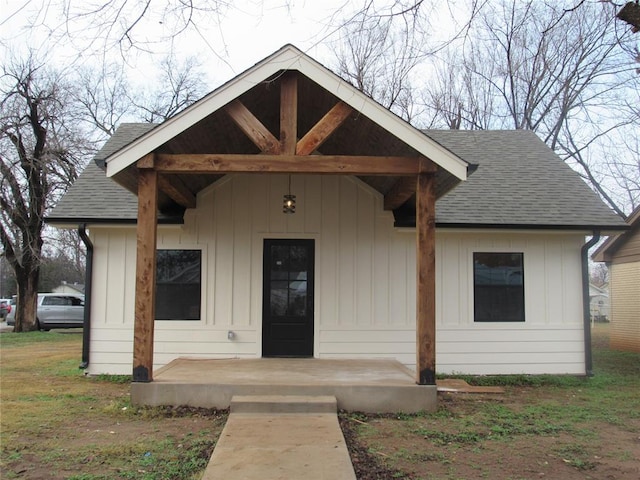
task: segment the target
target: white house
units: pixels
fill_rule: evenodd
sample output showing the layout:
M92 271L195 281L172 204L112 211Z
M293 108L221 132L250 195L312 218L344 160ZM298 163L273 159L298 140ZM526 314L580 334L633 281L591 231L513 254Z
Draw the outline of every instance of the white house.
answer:
M418 131L294 47L286 46L161 125L122 124L47 219L50 224L89 231L92 256L90 335L86 361L88 373L134 374L134 381L152 381L152 371L179 357L217 358L279 356L307 356L321 358L394 358L416 371L416 383L433 384L435 372L480 374L541 373L585 374L588 369L588 303L585 323L583 293L585 237L601 231L619 231L626 227L567 165L530 131ZM295 213L283 213L284 195L295 195Z
M589 287L590 309L591 318L592 322L608 322L610 313L610 302L609 298L608 285L600 287L590 283Z
M69 283L64 281L58 286L53 288L52 291L54 293L73 293L77 294L78 293L83 294L85 287L83 284L73 283Z

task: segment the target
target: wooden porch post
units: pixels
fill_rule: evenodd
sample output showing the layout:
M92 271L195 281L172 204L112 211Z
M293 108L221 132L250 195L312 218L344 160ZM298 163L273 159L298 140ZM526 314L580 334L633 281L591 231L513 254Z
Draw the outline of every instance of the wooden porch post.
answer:
M434 181L435 175L431 173L422 173L418 175L416 191L416 226L417 248L416 254L417 274L416 336L416 383L420 385L435 385L436 381L435 346L436 348L435 327L435 197Z
M133 382L151 382L153 378L153 358L154 336L155 306L156 251L157 223L158 174L153 168L153 157L146 157L138 163L138 203L137 248L134 339L133 352Z

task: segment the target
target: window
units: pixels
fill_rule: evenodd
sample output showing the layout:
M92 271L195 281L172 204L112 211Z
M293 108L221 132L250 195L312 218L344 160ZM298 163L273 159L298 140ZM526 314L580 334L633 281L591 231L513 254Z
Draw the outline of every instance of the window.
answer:
M69 297L70 301L70 305L75 306L84 306L84 301L83 299L78 297L72 296L73 297Z
M474 316L476 322L525 322L524 302L523 253L483 253L475 252L473 256L474 268Z
M156 262L156 320L200 320L201 314L201 250L158 250Z
M52 296L48 297L44 297L42 301L42 305L47 306L63 306L67 304L64 297Z

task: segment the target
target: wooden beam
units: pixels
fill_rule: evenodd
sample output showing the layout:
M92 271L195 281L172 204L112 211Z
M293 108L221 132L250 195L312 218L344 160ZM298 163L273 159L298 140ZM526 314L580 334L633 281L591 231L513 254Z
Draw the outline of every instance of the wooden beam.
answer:
M411 177L404 177L398 180L387 193L384 198L384 210L393 210L400 207L416 193L417 183L417 176ZM422 157L419 162L419 173L437 173L437 165L429 159Z
M138 181L138 213L135 302L133 358L133 382L151 382L153 378L153 358L154 336L155 306L155 285L157 221L158 176L156 171L152 169L140 169Z
M280 129L280 141L281 153L289 155L295 154L297 138L298 100L298 90L297 75L295 71L288 71L283 74L281 81Z
M399 179L387 193L384 198L384 210L393 210L399 207L409 200L412 195L415 194L417 186L417 176L412 176L410 177L403 177Z
M399 176L416 175L420 172L420 158L414 157L368 156L345 156L313 155L309 156L287 155L241 155L231 154L227 155L213 154L156 154L156 170L162 173L282 173L365 175L395 175Z
M350 106L343 102L339 102L317 123L311 128L297 144L296 153L299 155L308 155L315 151L318 147L328 139L331 135L349 116L354 111Z
M262 123L255 117L251 111L244 106L237 98L225 107L225 111L229 114L232 119L257 147L264 153L276 154L280 153L280 143Z
M196 197L187 187L181 179L177 177L168 178L165 176L160 176L158 180L159 185L159 189L180 205L186 208L196 208Z
M416 207L416 261L417 269L416 342L416 383L420 385L436 385L436 368L435 357L436 353L435 308L435 188L435 176L431 174L420 174L417 178Z
M144 156L137 161L136 166L140 169L145 169L152 168L154 167L155 155L153 152L150 153Z
M433 161L428 158L424 157L421 157L420 160L419 173L436 173L438 169L438 166Z

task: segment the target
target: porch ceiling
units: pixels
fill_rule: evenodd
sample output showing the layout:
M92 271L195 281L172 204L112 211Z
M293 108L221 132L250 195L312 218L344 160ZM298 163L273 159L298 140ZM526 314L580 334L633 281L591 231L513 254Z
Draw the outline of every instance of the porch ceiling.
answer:
M385 157L421 159L429 169L435 169L436 165L371 119L345 104L336 96L303 74L281 71L271 78L254 86L224 107L216 110L156 148L154 154L158 157L189 155L242 155L244 159L267 160L272 138L278 148L284 144L281 116L287 121L287 110L295 117L295 130L299 148L301 139L311 131L309 144L313 147L313 140L322 134L314 131L329 112L338 118L328 123L334 127L310 153L316 161L319 155L343 158L356 156L363 160L374 162L386 162ZM180 173L170 172L161 173L158 206L163 213L177 213L186 208L193 208L198 193L227 174L222 167L221 171ZM415 177L376 173L355 176L385 196L388 209L415 208ZM132 164L115 175L113 179L133 193L137 193L139 164ZM460 181L444 169L438 168L436 172L436 196L441 197ZM267 132L248 132L239 126L238 118L247 116L247 110L257 121L248 128L262 125ZM283 92L288 88L284 84L293 75L296 84L293 105L283 104ZM302 173L293 168L290 173ZM292 157L302 162L304 158ZM330 173L342 173L338 170Z

